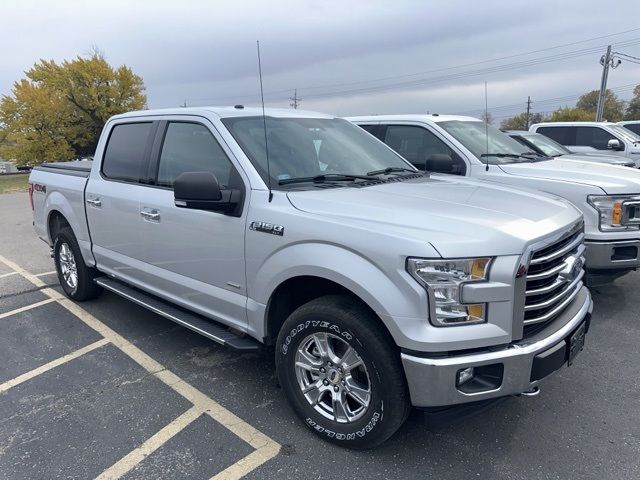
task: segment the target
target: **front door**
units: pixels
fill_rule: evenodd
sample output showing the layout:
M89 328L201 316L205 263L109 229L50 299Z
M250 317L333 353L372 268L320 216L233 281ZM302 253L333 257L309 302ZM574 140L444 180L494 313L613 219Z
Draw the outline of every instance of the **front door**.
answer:
M175 207L172 182L183 172L212 172L223 190L230 186L248 192L237 170L206 120L196 118L192 121L185 121L182 116L180 121L168 121L161 125L159 134L163 139L156 160L151 160L155 185L146 187L140 203L139 213L142 226L142 235L147 261L146 280L155 293L205 315L241 329L246 329L246 288L244 254L246 208L239 218L216 212Z

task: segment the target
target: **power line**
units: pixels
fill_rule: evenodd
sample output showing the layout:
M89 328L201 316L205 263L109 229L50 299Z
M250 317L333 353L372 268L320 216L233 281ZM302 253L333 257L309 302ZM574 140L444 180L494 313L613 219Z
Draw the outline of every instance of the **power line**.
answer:
M315 98L345 94L366 93L375 91L428 84L486 74L499 72L515 68L522 68L591 54L597 52L606 45L598 45L545 57L541 57L517 62L513 62L481 69L455 73L438 77L434 77L406 82L400 82L382 85L353 89L329 91L305 95L309 98ZM639 28L569 43L492 59L426 71L353 82L320 85L304 87L305 91L335 86L355 85L383 81L391 79L408 78L433 73L489 63L505 59L513 58L551 50L636 31L640 31ZM630 46L640 43L639 38L625 40L616 44L617 47ZM254 98L253 95L236 95L225 97L219 97L215 100ZM268 96L291 91L287 89L268 92ZM209 99L191 99L195 100L211 100Z

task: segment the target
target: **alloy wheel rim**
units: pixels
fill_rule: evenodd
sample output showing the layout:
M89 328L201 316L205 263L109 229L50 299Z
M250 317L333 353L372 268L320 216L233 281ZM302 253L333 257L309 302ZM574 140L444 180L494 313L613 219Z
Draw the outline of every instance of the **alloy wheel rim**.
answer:
M355 349L339 337L332 334L319 332L307 336L300 344L296 352L295 365L296 377L299 386L305 398L315 411L327 418L340 423L351 423L357 421L366 413L371 402L371 384L369 375L363 361Z
M62 275L66 284L71 288L75 290L78 284L78 277L76 261L72 251L67 243L63 243L60 248L59 253L59 262Z

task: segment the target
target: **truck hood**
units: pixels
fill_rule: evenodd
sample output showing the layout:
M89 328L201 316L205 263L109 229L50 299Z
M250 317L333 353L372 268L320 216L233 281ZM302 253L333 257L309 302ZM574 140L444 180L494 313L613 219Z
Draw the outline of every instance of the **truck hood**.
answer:
M600 189L608 194L640 194L640 170L631 168L597 163L558 159L552 159L543 161L529 163L507 164L500 165L499 168L506 173L517 176L545 179L589 185Z
M575 153L563 155L557 159L564 160L576 160L580 161L622 166L635 164L632 160L617 155L597 154Z
M366 228L389 236L390 241L395 237L429 243L444 257L521 254L527 245L548 235L567 228L582 217L580 212L562 198L479 181L446 176L435 176L365 187L347 187L309 191L289 192L287 196L294 207L305 212L336 220L344 225L344 236L348 237L350 228Z

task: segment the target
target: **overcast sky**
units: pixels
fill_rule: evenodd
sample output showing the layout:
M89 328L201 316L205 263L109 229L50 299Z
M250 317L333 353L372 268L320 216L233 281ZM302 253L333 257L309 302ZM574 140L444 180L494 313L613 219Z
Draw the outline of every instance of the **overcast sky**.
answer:
M127 64L145 80L150 108L182 105L256 104L259 100L256 52L257 38L261 44L266 105L287 107L295 87L302 98L301 108L343 115L375 113L478 113L484 106L484 81L488 82L488 103L496 120L525 109L526 96L531 95L534 111L549 111L564 105L573 105L579 93L599 88L601 69L599 59L609 42L620 52L640 58L640 1L632 0L614 2L599 0L563 1L442 1L428 0L362 1L334 0L190 1L72 1L40 2L24 0L2 0L0 7L1 29L0 94L9 94L14 81L39 58L61 60L87 53L95 44L113 65ZM625 62L609 74L609 84L622 98L629 99L634 84L640 83L640 64Z

